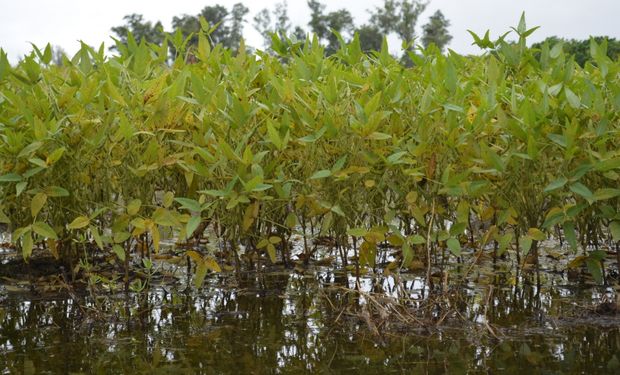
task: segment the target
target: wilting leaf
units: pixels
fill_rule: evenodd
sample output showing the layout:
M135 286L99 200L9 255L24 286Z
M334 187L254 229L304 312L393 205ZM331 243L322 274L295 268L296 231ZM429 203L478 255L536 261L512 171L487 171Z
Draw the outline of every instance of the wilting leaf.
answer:
M206 257L205 259L204 257L204 262L207 268L212 271L214 272L221 273L221 269L219 265L214 258L210 257Z

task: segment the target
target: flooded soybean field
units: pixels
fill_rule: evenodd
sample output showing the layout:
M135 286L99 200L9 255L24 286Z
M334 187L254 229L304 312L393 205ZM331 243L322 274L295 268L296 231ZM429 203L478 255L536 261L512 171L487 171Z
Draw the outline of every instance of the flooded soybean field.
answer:
M144 289L126 294L97 285L98 290L64 286L61 279L40 278L38 283L5 283L0 289L0 372L5 373L249 373L516 373L526 370L532 373L617 373L620 369L620 324L613 288L596 286L584 275L558 272L543 265L539 273L528 269L506 272L507 262L479 266L463 283L436 278L435 289L430 289L423 275L413 272L368 274L357 281L350 273L316 265L292 270L276 266L257 272L225 272L207 277L201 289L187 287L183 267L166 267L159 261Z

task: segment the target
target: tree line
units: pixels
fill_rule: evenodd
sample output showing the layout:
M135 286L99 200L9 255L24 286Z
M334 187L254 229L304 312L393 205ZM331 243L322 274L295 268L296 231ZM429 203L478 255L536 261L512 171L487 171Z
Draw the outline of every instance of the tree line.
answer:
M363 51L380 50L384 38L389 35L395 35L406 45L411 45L417 36L415 31L420 15L427 9L428 2L417 0L384 0L381 5L369 10L369 22L357 26L350 11L344 8L327 12L325 4L315 0L306 1L311 16L306 29L300 25L293 25L288 14L288 2L284 0L270 9L264 8L253 17L253 27L263 36L265 49L270 49L273 34L299 40L305 40L308 34L314 34L325 47L326 54L332 54L338 49L339 37L348 42L357 33ZM201 28L201 17L210 25L210 40L213 45L220 44L227 48L239 49L249 9L241 3L236 3L229 9L222 5L205 6L198 14L174 16L172 20L172 34L179 34L186 39L189 46L197 44L197 35ZM137 41L144 39L148 43L162 44L167 33L160 21L153 23L144 19L142 14L131 14L124 17L124 24L111 28L117 42L126 43L130 32ZM450 23L439 9L430 18L427 24L422 27L421 43L426 47L433 44L443 51L452 38L448 30Z

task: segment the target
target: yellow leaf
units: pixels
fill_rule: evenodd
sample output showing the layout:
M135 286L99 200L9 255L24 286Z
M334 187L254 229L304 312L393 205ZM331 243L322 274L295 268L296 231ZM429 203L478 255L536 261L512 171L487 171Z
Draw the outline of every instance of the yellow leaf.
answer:
M158 226L153 226L155 227L150 228L150 232L152 236L155 253L158 253L160 249L160 238L161 236L158 228L156 227Z
M48 238L46 239L47 247L54 258L57 260L59 259L58 247L57 246L57 241L51 238Z
M79 216L73 220L68 226L68 229L80 229L85 227L89 225L90 224L90 220L88 217L84 216Z
M407 194L405 198L408 204L413 204L417 201L418 195L418 193L413 191Z
M271 262L275 264L277 259L276 258L276 250L273 244L272 243L268 243L267 248L267 252L270 258Z
M543 232L536 228L530 228L528 231L528 235L531 237L535 240L540 241L544 241L547 237Z
M207 268L215 272L219 273L221 272L221 268L220 267L214 258L210 257L206 257L208 258L204 259L204 262Z
M45 204L47 200L47 195L44 193L37 193L33 198L31 202L31 211L32 217L36 217L37 215Z
M197 263L204 261L201 255L201 254L196 251L192 250L190 250L186 252L187 257L188 256Z
M127 213L132 216L137 214L138 213L142 203L141 200L137 199L133 199L135 200L130 201L128 205L127 206Z
M170 207L172 205L174 198L174 193L169 191L164 194L163 201L163 206L166 208Z
M30 232L27 232L22 239L22 254L25 261L28 261L32 253L33 247L33 240Z

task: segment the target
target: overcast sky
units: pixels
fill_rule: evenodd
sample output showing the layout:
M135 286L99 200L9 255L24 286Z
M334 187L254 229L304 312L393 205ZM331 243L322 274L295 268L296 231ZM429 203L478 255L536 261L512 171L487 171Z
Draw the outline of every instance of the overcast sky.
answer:
M104 1L72 0L0 0L0 45L8 54L12 62L30 51L29 41L41 47L49 42L60 47L73 54L79 46L78 39L97 47L102 42L111 45L110 28L123 23L123 16L132 13L142 13L146 20L161 21L166 29L170 29L172 17L181 14L197 14L206 5L220 4L230 8L235 3L241 1L251 10L243 33L250 46L262 47L262 39L252 27L252 17L262 8L271 8L280 0L239 0L235 1L187 0L158 1L152 0L108 0ZM478 48L471 46L471 38L465 30L469 29L481 33L489 28L495 37L516 25L522 11L526 12L528 26L542 26L530 40L534 42L551 35L583 39L593 36L604 35L620 39L619 17L620 13L620 0L432 0L419 21L417 32L435 10L440 9L451 23L450 31L454 38L449 47L460 53L475 53ZM384 0L352 0L330 1L324 0L328 11L345 8L352 12L357 26L368 20L367 10L379 5ZM309 13L305 0L289 0L289 14L293 23L307 27Z

